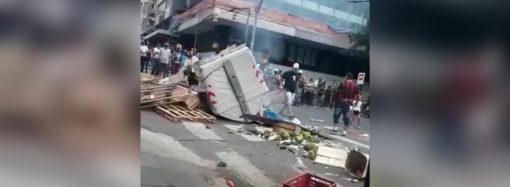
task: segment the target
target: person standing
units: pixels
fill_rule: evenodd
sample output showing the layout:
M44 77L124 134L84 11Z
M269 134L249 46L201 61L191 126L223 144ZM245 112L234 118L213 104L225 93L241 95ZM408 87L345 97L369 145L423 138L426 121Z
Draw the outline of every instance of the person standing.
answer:
M176 51L172 58L171 70L171 74L173 75L178 73L180 68L181 63L183 56L184 56L181 48L177 47Z
M195 71L195 66L199 61L199 59L196 52L196 49L192 49L191 54L190 60L188 65L190 73L194 73Z
M296 97L294 103L295 106L298 106L302 104L302 100L304 93L304 86L305 78L302 70L299 70L298 75L299 73L298 79L296 91Z
M314 81L313 78L310 78L310 79L306 85L305 86L305 103L310 106L313 106L313 101L314 83L313 85Z
M336 127L338 125L340 116L343 116L344 128L341 135L346 136L347 134L347 130L349 126L349 118L348 116L350 108L354 101L359 97L360 93L358 88L356 84L353 80L353 74L349 72L346 75L346 79L340 83L339 88L338 86L338 91L335 97L335 107L333 115L333 125L334 127L333 132L337 132Z
M324 107L324 102L325 86L325 81L322 80L322 78L319 78L318 85L318 90L317 88L318 92L317 102L318 107Z
M152 49L152 58L153 64L151 72L151 74L157 77L159 75L160 69L160 47L161 47L159 43Z
M283 115L284 110L287 109L290 117L293 118L294 114L292 112L291 107L293 103L295 96L296 89L299 76L298 72L299 68L299 64L298 63L294 63L293 65L293 69L286 72L282 74L282 85L284 89L286 92L286 102L280 112L281 115Z
M353 114L350 122L353 126L355 121L357 122L357 126L355 126L359 129L361 129L360 116L362 105L361 96L359 96L359 97L355 99L351 108L352 114Z
M331 101L332 90L332 86L330 85L329 84L326 90L325 88L324 99L324 105L326 108L330 108L331 104L330 100Z
M191 55L189 51L185 50L184 50L181 56L180 61L180 66L179 71L181 71L187 67L189 63L188 64L189 58L190 56L191 58Z
M160 56L161 62L162 76L163 78L168 77L170 69L170 65L171 51L169 47L169 43L165 43L164 46L164 47L161 51L161 58Z
M146 73L147 72L147 68L149 59L148 53L149 51L148 47L145 42L142 42L140 48L140 53L141 59L140 57L141 63L140 61L141 68L140 72Z

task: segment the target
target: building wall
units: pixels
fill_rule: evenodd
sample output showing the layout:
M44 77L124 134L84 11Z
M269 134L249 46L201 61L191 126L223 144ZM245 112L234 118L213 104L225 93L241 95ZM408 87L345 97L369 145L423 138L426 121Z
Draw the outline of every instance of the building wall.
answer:
M349 31L358 31L365 27L367 20L369 17L369 2L351 3L346 0L264 0L263 6L266 7L276 9L296 16L321 22L342 30ZM255 0L247 0L250 1L257 1Z

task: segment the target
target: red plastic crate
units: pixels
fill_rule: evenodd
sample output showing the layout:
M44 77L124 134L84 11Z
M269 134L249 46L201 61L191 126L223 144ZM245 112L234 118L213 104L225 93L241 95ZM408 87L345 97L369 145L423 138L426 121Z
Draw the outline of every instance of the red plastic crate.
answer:
M336 187L336 183L327 179L326 179L311 174L307 173L302 175L288 181L284 183L283 187Z

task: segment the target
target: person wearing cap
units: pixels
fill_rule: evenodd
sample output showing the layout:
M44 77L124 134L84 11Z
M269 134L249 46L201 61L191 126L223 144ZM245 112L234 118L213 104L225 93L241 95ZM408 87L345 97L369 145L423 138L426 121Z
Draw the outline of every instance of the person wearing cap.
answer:
M293 104L293 100L294 100L297 87L297 84L299 76L299 66L298 62L293 64L293 69L285 72L282 76L282 85L284 89L286 92L286 102L280 112L283 116L283 111L287 109L290 116L290 118L294 116L291 109L291 105Z

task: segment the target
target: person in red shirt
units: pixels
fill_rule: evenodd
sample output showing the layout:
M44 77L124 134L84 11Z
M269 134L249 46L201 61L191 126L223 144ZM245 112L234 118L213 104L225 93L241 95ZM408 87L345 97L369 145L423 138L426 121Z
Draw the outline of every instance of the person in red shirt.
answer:
M343 116L344 128L341 135L345 136L347 133L347 129L349 125L349 113L350 107L356 99L360 96L360 92L356 84L353 80L353 74L349 72L346 75L346 79L339 84L338 90L334 98L334 102L335 106L333 117L333 132L337 132L336 128L339 122L340 116Z

